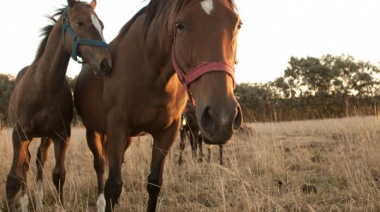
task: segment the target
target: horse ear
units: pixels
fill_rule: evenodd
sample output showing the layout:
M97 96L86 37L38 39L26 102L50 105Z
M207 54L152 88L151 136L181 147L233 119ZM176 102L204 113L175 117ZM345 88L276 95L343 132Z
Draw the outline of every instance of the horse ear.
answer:
M95 9L97 3L96 0L92 0L91 4L90 2L90 7L93 9Z
M72 7L76 2L76 0L67 0L69 6Z

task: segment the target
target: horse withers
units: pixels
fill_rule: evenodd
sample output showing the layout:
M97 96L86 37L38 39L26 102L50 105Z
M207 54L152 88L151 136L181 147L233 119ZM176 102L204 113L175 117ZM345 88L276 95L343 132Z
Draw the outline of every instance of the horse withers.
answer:
M131 142L131 138L148 132L153 138L152 157L147 186L149 196L147 211L155 211L163 180L162 176L166 157L179 132L181 117L189 95L196 106L196 116L205 143L217 145L226 143L240 126L242 121L241 109L234 95L234 66L236 62L236 53L237 37L241 22L233 0L151 0L147 6L142 9L122 28L117 36L110 44L113 66L111 74L104 78L93 77L91 67L85 65L78 77L74 92L75 106L86 127L87 142L94 156L94 165L98 181L98 210L112 211L114 206L118 203L123 183L121 169L124 159L124 153ZM103 175L105 171L105 165L108 165L108 178L103 188Z
M78 60L77 56L81 57L84 63L91 67L98 76L108 74L112 67L111 56L107 45L104 41L102 33L103 25L94 11L97 1L93 1L89 4L73 0L68 0L68 6L60 10L50 18L55 23L43 28L44 37L40 45L35 58L32 64L22 69L16 77L16 86L11 96L8 111L9 118L13 128L12 136L13 148L13 161L6 182L6 194L5 211L15 211L17 207L17 195L21 189L20 205L22 211L26 211L28 206L27 183L27 175L31 157L28 147L33 138L41 137L41 143L37 155L37 207L42 206L42 179L43 175L42 169L47 158L47 150L53 141L56 164L52 173L53 181L61 204L63 204L63 189L66 173L64 161L65 155L70 139L71 132L70 125L73 115L73 102L70 88L66 79L66 71L70 58ZM57 21L53 17L60 15Z

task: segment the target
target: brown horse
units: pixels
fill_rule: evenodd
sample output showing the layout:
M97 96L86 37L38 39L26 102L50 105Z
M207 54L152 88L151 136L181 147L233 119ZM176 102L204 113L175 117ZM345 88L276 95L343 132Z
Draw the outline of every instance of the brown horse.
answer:
M188 101L185 111L182 116L181 126L180 131L180 154L178 162L180 166L183 162L183 152L185 148L185 141L188 139L192 149L192 155L193 159L197 159L197 151L199 147L198 161L202 161L204 156L203 151L202 142L203 144L201 132L198 125L195 113L195 109L193 105ZM223 145L219 144L219 159L220 165L224 165L223 158ZM211 145L207 145L208 153L208 162L212 161L211 160Z
M93 1L89 4L72 0L68 0L68 6L60 10L50 18L55 23L42 29L45 36L40 45L34 61L28 66L21 70L17 76L15 89L12 94L9 105L9 118L14 128L12 133L13 149L13 161L6 183L6 210L16 210L16 195L22 190L20 201L21 207L24 212L28 206L27 185L26 181L31 157L28 147L33 138L42 137L37 156L37 166L38 170L37 181L38 188L37 195L37 205L42 205L42 169L47 157L47 150L53 141L56 163L52 173L53 181L60 198L60 201L63 205L63 189L66 173L64 161L66 150L69 144L71 131L70 126L73 114L73 102L71 92L65 77L68 64L71 57L76 60L78 55L82 58L84 63L88 64L96 74L103 75L107 74L112 66L110 53L102 35L103 26L94 11L97 1ZM59 19L55 21L54 17L60 15Z
M242 119L241 109L234 95L234 67L236 59L237 34L241 24L233 0L151 0L148 5L141 10L123 27L118 35L110 44L113 66L111 74L103 78L93 77L91 67L85 65L79 75L74 92L75 106L87 129L87 142L94 155L94 165L98 179L98 210L111 211L118 202L123 183L121 171L125 151L131 142L131 138L146 133L152 134L153 140L152 157L147 187L149 197L147 211L155 211L158 197L163 180L162 176L166 157L178 134L182 112L183 112L188 98L186 92L196 105L196 116L206 144L225 144L241 125ZM103 176L106 163L108 167L108 177L103 190ZM107 141L103 140L100 135L106 135Z

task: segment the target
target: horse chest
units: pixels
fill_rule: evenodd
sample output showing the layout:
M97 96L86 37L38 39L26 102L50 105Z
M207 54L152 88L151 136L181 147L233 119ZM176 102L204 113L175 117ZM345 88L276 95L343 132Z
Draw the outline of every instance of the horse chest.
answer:
M148 106L138 112L134 113L133 119L133 123L135 131L134 133L138 133L142 131L150 133L153 132L164 129L171 125L176 117L178 116L174 114L174 111L176 110L164 108L150 107Z
M12 115L10 117L14 123L18 122L25 132L35 135L45 135L55 131L60 131L65 128L70 124L73 112L73 107L71 98L71 94L66 92L61 92L56 95L35 95L39 92L31 92L26 96L24 91L22 95L18 95L13 107L14 110L11 111Z

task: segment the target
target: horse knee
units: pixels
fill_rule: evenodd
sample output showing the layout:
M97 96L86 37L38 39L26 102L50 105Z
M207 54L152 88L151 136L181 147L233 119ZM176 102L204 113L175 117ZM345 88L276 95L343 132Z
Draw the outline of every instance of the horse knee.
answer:
M94 168L96 172L96 173L100 174L104 174L105 170L104 166L105 168L104 161L102 160L94 160Z

